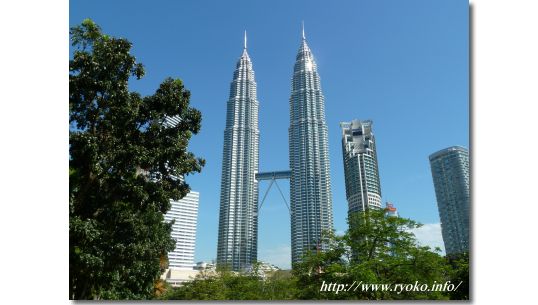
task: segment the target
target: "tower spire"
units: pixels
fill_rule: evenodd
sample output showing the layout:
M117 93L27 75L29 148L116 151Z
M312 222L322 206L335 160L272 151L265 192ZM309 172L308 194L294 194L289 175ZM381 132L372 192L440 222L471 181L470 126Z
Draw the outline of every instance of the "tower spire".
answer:
M247 49L247 33L245 29L244 34L244 49Z
M302 22L302 39L305 40L305 36L304 25L304 19Z

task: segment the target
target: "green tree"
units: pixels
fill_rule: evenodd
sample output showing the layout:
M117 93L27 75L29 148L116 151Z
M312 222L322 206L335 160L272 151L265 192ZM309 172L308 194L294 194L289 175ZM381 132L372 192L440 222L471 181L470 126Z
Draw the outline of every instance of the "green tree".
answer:
M127 39L106 36L95 23L86 18L82 24L71 29L70 36L72 44L76 49L69 66L70 172L69 208L70 256L70 299L145 299L153 297L155 286L161 273L160 258L174 248L174 240L170 237L171 225L164 222L164 213L170 209L170 199L180 199L188 193L189 186L178 178L193 172L200 172L205 162L186 150L191 136L199 131L201 122L201 113L189 105L190 92L185 89L181 80L166 78L153 95L144 97L127 89L130 78L140 79L144 74L144 67L130 54L131 44ZM163 124L168 117L180 118L177 125L168 127Z
M297 286L295 292L295 298L300 299L346 299L342 294L336 295L331 295L324 292L320 292L320 287L323 282L344 282L347 280L346 276L349 254L347 250L347 244L344 236L337 236L332 232L323 232L322 237L319 244L329 249L324 251L316 247L306 253L301 262L293 265L293 275L296 279Z
M293 274L288 270L278 270L271 273L264 283L263 290L263 300L292 300L296 298L297 292L295 288L297 285L296 283L297 279L291 275Z
M161 298L165 300L289 300L295 298L294 281L289 272L285 271L276 271L264 277L260 276L259 272L240 273L232 272L225 269L220 269L215 272L209 272L203 271L196 276L194 280L185 283L181 286L167 291Z
M469 282L469 252L465 252L446 257L451 267L450 281L456 285L459 285L458 289L450 294L450 298L454 300L469 300L470 297L469 294L470 287Z
M385 216L384 211L369 211L363 214L356 214L348 219L350 228L343 236L337 236L332 232L324 232L319 243L320 247L315 247L305 255L300 263L294 264L292 272L286 271L278 271L264 277L260 277L255 265L252 273L235 273L221 268L215 273L204 272L198 275L195 280L166 292L161 299L176 300L260 300L329 299L352 300L356 299L375 300L454 299L468 299L468 256L464 254L460 256L447 258L441 256L438 249L433 250L418 244L412 231L421 225L409 219ZM463 281L457 291L448 292L436 291L384 291L380 288L363 292L361 288L337 293L327 286L332 283L345 284L359 283L370 284L426 284L431 287L449 281L455 285ZM332 291L320 291L323 284Z
M394 217L386 217L383 210L372 210L367 212L354 214L348 220L350 229L342 236L338 237L327 233L324 242L328 247L327 251L313 251L306 256L302 263L298 264L294 270L294 274L298 277L298 298L307 299L447 299L446 295L440 292L405 292L399 293L381 290L364 292L359 289L347 292L343 291L339 293L320 291L322 283L347 283L392 284L405 284L418 282L422 284L432 284L442 282L448 279L448 267L443 257L426 247L419 246L411 230L421 225L409 219Z

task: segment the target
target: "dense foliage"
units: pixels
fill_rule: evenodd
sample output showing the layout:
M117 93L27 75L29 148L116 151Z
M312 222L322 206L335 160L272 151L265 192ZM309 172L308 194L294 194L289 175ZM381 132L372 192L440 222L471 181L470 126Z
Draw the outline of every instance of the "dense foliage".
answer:
M201 113L189 106L190 92L185 89L181 80L168 78L159 87L155 94L145 97L129 91L128 83L131 78L140 79L144 74L144 68L130 53L131 43L125 39L106 36L95 23L88 19L79 26L72 28L70 32L71 41L75 49L69 68L70 170L69 209L70 299L144 299L151 298L162 290L162 283L158 279L165 266L162 260L166 253L174 249L174 240L170 237L171 225L164 222L164 213L170 209L170 199L180 199L188 193L190 187L178 178L193 172L200 172L205 162L186 150L191 136L200 130ZM164 123L167 117L179 117L179 124L167 127Z
M443 282L449 279L449 275L445 258L425 247L418 245L411 230L417 228L418 224L411 220L397 217L386 217L383 210L353 215L349 220L349 230L344 236L338 237L327 235L326 242L331 246L329 251L311 254L293 270L298 278L298 298L305 299L440 299L447 298L440 292L421 293L404 291L400 293L387 291L364 291L360 289L348 291L342 291L337 294L319 291L322 282L352 283L385 284L405 284L418 282L428 284Z
M219 270L216 272L208 272L204 271L200 274L192 281L186 283L178 288L168 289L161 299L172 300L278 300L293 299L295 294L294 291L293 279L289 271L275 271L264 279L260 278L256 273L249 273L239 274L225 270Z
M429 247L419 246L411 230L421 226L410 219L385 216L383 211L371 211L364 214L357 214L348 220L350 228L343 236L336 236L328 231L322 242L327 246L328 250L324 251L313 250L304 257L303 262L295 265L292 271L278 271L263 278L254 273L239 274L221 270L215 273L201 273L195 280L177 288L170 289L162 295L162 299L265 300L324 299L404 300L419 299L469 299L469 290L468 257L465 253L457 258L445 258L438 254L439 249L432 251ZM392 291L352 289L336 293L334 287L330 288L328 284L333 283L353 285L351 283L378 284L424 284L433 285L448 282L457 284L463 282L457 290L452 292L444 291L419 292L415 291ZM325 283L325 291L320 291Z

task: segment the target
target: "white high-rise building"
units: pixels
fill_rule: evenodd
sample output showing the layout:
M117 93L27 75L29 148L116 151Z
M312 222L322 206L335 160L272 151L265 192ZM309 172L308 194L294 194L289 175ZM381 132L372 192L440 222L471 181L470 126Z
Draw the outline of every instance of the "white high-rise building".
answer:
M176 247L173 251L168 253L169 267L171 269L193 269L194 265L194 257L199 199L199 192L190 191L184 198L177 201L171 200L171 208L165 215L165 222L176 221L173 223L171 237L176 240Z

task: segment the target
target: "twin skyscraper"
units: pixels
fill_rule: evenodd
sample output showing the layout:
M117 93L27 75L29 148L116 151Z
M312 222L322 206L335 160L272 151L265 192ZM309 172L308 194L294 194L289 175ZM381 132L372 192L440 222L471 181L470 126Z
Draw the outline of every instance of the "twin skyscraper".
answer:
M325 117L324 97L322 92L316 63L306 40L303 29L302 41L296 57L293 73L290 102L289 153L290 171L283 172L290 177L290 198L292 262L298 262L307 251L317 247L324 247L321 243L321 233L333 229L332 195L331 190L328 139L328 132ZM256 85L252 63L247 51L246 32L243 52L236 65L227 106L226 124L224 135L217 259L217 264L237 271L249 268L257 259L258 213L258 182L256 177L259 169L259 139L258 116L259 103L256 92Z

